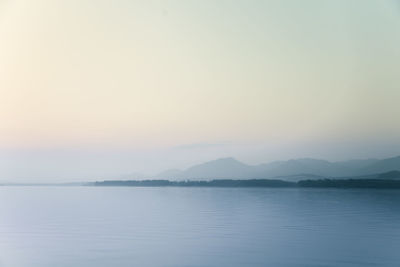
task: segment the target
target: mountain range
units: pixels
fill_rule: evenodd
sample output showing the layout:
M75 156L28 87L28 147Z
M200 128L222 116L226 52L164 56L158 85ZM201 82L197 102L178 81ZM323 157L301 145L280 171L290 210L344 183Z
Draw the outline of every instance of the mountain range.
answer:
M332 162L324 160L306 158L283 161L277 161L269 163L256 165L249 165L241 162L233 158L222 158L195 165L185 170L181 170L173 169L162 172L151 178L177 180L200 180L223 179L265 179L276 178L284 180L297 181L305 179L340 178L353 178L378 177L380 174L385 173L393 178L400 178L400 156L391 158L381 159L351 160L347 161Z

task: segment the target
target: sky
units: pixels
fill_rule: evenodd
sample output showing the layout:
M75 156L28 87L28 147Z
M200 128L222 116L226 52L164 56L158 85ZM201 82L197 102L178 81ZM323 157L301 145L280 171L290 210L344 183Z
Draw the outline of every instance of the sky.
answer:
M357 158L380 158L400 155L400 17L400 2L396 0L274 1L217 1L205 0L201 1L55 0L0 0L0 181L70 181L114 177L136 172L152 174L171 168L183 168L215 158L231 156L250 164L305 157L319 158L336 161Z

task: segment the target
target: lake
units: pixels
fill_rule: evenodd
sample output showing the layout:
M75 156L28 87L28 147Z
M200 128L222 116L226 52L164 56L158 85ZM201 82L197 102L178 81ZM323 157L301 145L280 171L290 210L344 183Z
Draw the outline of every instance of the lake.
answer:
M81 266L88 267L131 266L297 266L400 266L400 191L393 190L274 188L192 188L157 187L90 187L0 186L0 267L48 267Z

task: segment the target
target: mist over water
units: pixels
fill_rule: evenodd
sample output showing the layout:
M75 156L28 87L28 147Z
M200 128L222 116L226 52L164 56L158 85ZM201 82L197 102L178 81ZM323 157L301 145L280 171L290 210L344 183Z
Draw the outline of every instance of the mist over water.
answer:
M5 187L0 187L0 266L26 267L75 266L99 267L106 266L400 266L400 261L400 196L396 190L277 189L259 188L255 189L203 188L66 187Z

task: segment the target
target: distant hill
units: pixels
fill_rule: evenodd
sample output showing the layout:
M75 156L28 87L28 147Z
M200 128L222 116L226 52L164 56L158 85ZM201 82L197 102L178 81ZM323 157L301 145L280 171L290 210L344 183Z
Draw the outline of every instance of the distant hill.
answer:
M340 178L359 177L360 179L368 176L372 178L381 179L376 174L386 175L392 179L398 179L400 172L400 155L399 157L389 158L380 160L376 159L357 160L353 160L337 162L331 162L323 160L306 158L304 159L296 159L285 161L278 161L265 164L253 165L247 165L233 158L223 158L195 165L185 170L171 170L161 173L156 176L159 179L183 180L187 179L196 180L229 179L269 179L274 178L292 181L297 181L307 179Z
M400 180L400 171L392 171L384 173L377 175L378 180L379 179L396 179Z
M233 158L223 158L211 161L201 164L193 166L184 171L180 173L178 177L183 178L189 179L214 178L222 179L235 177L236 178L248 178L251 174L254 167L240 162Z
M400 156L397 157L389 158L377 161L364 167L361 171L362 173L360 174L377 173L381 173L390 171L395 170L400 171Z

